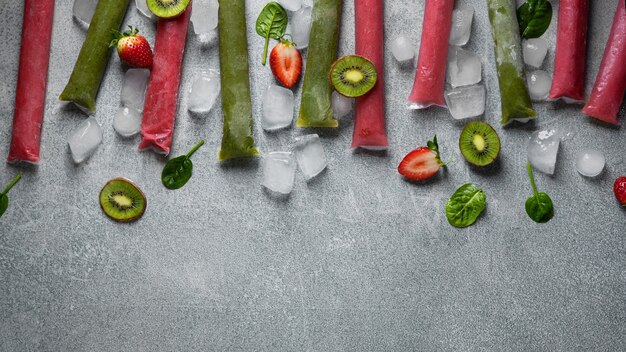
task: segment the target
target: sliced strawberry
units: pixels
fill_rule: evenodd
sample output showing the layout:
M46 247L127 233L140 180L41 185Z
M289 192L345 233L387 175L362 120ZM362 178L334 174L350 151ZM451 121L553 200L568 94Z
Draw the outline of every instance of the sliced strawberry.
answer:
M122 33L116 31L115 36L110 44L110 48L116 46L120 59L130 67L141 68L151 68L153 63L153 55L151 47L146 38L138 34L138 29L131 26L129 26L129 30Z
M614 194L620 205L625 206L626 206L626 176L622 176L622 177L617 178L614 184Z
M410 180L416 180L418 181L425 180L435 175L444 164L440 158L436 135L433 140L427 143L428 147L420 147L407 154L398 166L398 172L406 178Z
M298 81L301 75L302 69L302 58L300 53L292 42L281 39L281 42L272 49L270 56L270 66L273 73L280 83L289 88L293 87Z

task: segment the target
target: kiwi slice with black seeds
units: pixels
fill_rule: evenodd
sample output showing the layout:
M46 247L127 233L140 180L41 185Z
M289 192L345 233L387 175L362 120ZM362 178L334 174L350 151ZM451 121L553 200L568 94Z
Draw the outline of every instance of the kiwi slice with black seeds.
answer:
M102 209L106 215L115 221L120 222L131 222L140 218L144 213L147 205L147 201L144 194L132 181L122 178L116 178L107 182L100 192L99 201Z
M332 84L339 93L347 97L358 97L363 95L370 91L375 86L377 79L377 72L373 63L364 57L356 55L348 55L337 60L332 66L330 72L330 80Z
M160 18L173 18L178 16L183 13L188 6L192 0L147 0L147 4L150 11L155 15Z
M467 161L472 164L478 166L487 166L494 162L498 157L500 150L500 140L496 132L493 127L486 123L477 121L467 123L461 133L459 141L459 145L461 152Z

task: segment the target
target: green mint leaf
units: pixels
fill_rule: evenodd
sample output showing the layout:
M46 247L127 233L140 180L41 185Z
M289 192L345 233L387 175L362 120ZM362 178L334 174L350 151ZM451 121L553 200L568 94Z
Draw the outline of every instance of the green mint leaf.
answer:
M264 51L263 55L262 64L265 65L266 63L269 41L270 38L278 40L284 35L288 21L288 15L281 5L274 1L272 1L265 6L259 15L256 22L256 32L265 39Z
M540 37L548 28L551 22L552 16L552 6L548 0L528 0L517 10L517 14L520 30L521 37L527 39Z
M468 183L457 189L446 204L446 215L449 222L453 227L463 228L474 224L477 219L484 210L486 206L486 196L482 189L477 188L475 185Z

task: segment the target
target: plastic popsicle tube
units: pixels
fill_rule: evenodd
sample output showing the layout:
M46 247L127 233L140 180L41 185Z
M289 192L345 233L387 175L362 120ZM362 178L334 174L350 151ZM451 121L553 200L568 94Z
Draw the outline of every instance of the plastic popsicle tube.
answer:
M604 54L591 95L587 103L583 109L583 113L587 115L611 124L618 125L617 114L621 105L626 89L626 15L625 2L621 0L618 3L609 37L605 49Z
M44 113L48 70L54 11L54 0L25 0L20 53L20 59L17 83L12 138L7 162L17 162L21 161L33 163L40 162L40 139Z
M339 36L339 29L341 16L342 0L316 0L312 12L312 23L310 39L307 55L306 67L302 91L302 99L297 123L297 127L338 127L338 121L334 118L331 105L331 95L333 90L328 78L329 71L336 58Z
M422 109L433 105L445 107L445 103L444 94L448 47L454 3L454 0L426 0L420 47L419 52L418 61L413 89L408 99L410 109Z
M549 98L552 99L564 99L573 102L584 100L584 81L586 58L586 42L588 25L588 0L562 0L559 2L558 29L553 78Z
M141 150L152 149L158 153L167 155L170 151L177 109L177 104L182 67L189 21L192 9L190 4L187 9L178 17L171 19L158 19L154 51L153 67L146 92L141 130L142 138L139 148Z
M218 13L219 19L219 44L221 91L223 118L223 133L221 147L219 153L219 160L227 160L235 158L259 156L259 151L255 145L253 134L253 125L249 73L249 64L246 27L245 0L220 0Z
M519 26L516 15L516 0L487 0L490 21L494 45L502 111L501 124L506 125L515 120L525 122L536 117L536 113L533 108L528 91L523 61Z
M352 147L379 150L388 148L388 141L385 123L384 74L384 52L383 48L384 34L384 0L355 0L355 23L356 53L372 61L377 71L378 80L373 89L364 96L357 98L356 103L355 122L353 136Z
M129 0L100 0L97 5L83 44L69 81L60 96L59 100L72 102L88 113L93 113L97 107L95 101L110 57L109 45L112 40L112 30L119 30L128 7Z

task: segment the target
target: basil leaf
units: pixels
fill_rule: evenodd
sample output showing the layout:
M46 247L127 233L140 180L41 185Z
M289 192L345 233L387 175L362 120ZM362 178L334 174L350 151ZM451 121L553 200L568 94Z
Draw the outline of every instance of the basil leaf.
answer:
M534 179L534 177L530 163L527 163L527 169L534 195L527 199L525 204L525 208L528 215L532 220L538 223L545 223L552 219L554 215L554 207L551 199L545 192L538 192Z
M473 224L484 210L486 206L486 197L484 191L469 183L457 189L446 204L446 215L449 222L452 226L460 228L467 227Z
M1 194L0 197L0 218L4 214L8 207L9 199L7 195L5 194Z
M204 141L201 141L192 148L188 154L171 159L166 164L162 172L161 179L164 186L169 189L173 190L181 188L188 182L192 175L193 168L193 164L190 158L200 146L204 145Z
M551 3L547 0L529 0L521 5L517 11L517 15L520 28L521 37L527 39L540 37L549 27L552 17L552 8Z
M288 21L288 15L281 5L274 1L272 1L265 6L259 15L256 22L256 32L265 39L265 43L262 64L265 65L267 56L269 40L271 38L278 40L284 35Z

